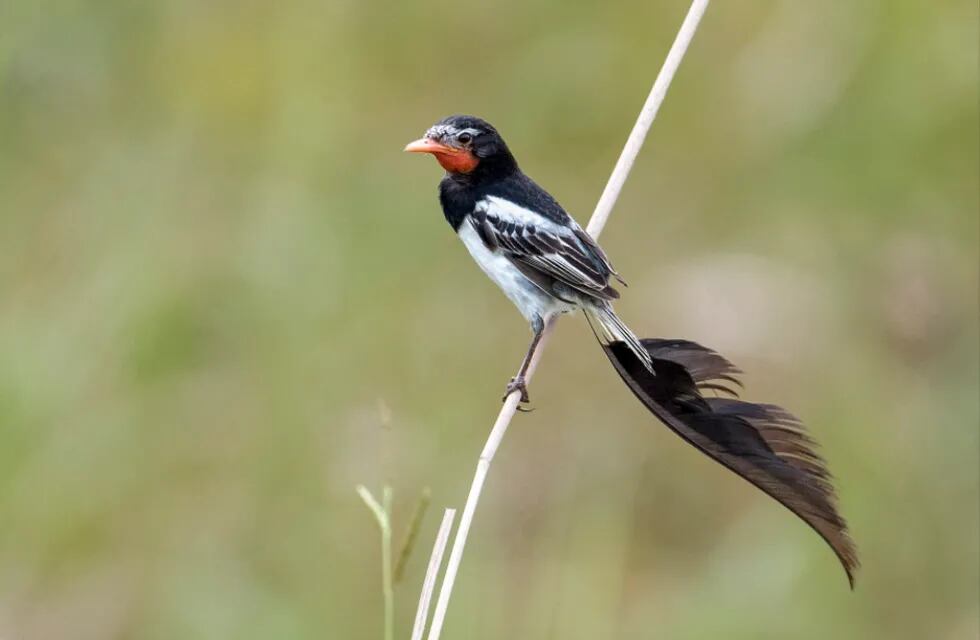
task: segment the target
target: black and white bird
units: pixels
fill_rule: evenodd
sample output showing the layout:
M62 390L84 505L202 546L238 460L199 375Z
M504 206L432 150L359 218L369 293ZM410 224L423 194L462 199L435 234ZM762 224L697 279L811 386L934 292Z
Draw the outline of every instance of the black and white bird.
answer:
M508 383L505 397L518 392L522 403L528 402L525 375L546 323L553 315L582 310L613 366L632 392L656 417L694 446L772 496L806 522L826 540L840 560L852 586L859 559L843 518L839 515L829 472L800 420L778 406L736 400L740 370L716 352L684 339L639 339L614 312L611 302L620 297L610 280L625 284L600 246L569 216L553 197L522 172L510 150L495 128L478 117L454 114L431 126L422 138L407 145L405 151L432 154L447 172L438 186L443 213L481 269L502 289L531 325L533 339L516 376Z

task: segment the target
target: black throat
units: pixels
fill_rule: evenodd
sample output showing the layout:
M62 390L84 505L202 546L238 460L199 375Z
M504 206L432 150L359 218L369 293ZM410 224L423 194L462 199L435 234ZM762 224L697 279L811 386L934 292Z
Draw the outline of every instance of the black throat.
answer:
M509 150L505 149L482 159L471 173L447 173L439 184L439 195L445 218L456 232L467 214L472 213L477 201L503 183L517 179L522 175L516 162Z

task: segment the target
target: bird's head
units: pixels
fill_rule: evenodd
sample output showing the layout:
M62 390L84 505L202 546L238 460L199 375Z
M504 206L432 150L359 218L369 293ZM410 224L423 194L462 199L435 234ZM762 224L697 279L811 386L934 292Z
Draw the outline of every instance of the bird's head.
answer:
M404 150L408 152L433 154L442 167L452 175L478 177L509 173L518 167L506 144L494 127L487 122L477 117L464 115L454 115L445 118L430 127L423 137L407 145Z

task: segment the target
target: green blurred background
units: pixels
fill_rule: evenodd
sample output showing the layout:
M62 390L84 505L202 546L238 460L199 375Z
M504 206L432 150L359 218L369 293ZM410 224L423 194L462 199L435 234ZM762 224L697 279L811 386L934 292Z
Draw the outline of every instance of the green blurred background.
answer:
M380 638L378 533L354 486L394 486L399 533L424 485L432 487L434 502L398 593L398 636L407 637L426 560L442 507L461 505L502 391L530 337L523 320L475 267L444 221L435 199L438 165L400 150L446 113L472 112L498 125L526 170L585 222L687 8L687 2L370 2L343 0L101 2L6 0L0 9L0 638L7 639ZM617 309L643 335L691 338L718 348L747 370L748 397L790 406L809 423L831 465L864 562L854 594L824 543L789 513L654 423L612 373L580 317L562 321L531 389L536 412L517 417L490 474L447 620L446 638L839 638L966 639L979 635L977 4L965 1L794 2L787 0L712 4L602 240L630 287Z

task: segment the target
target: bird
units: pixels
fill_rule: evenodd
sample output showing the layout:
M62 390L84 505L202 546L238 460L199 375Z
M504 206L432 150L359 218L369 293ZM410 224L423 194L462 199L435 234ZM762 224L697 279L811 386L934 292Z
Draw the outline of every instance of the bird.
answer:
M652 415L694 447L774 498L818 533L836 554L852 589L860 562L845 518L840 514L832 477L811 436L798 417L776 405L739 400L742 371L716 351L686 339L640 338L617 316L612 303L621 296L614 284L627 285L599 244L564 210L557 200L523 172L498 130L485 120L471 115L452 115L435 122L421 138L406 145L406 152L432 154L445 172L437 188L443 215L480 268L506 295L530 324L532 340L516 374L506 385L504 399L518 392L520 408L529 404L526 373L547 324L555 316L581 310L617 374Z

